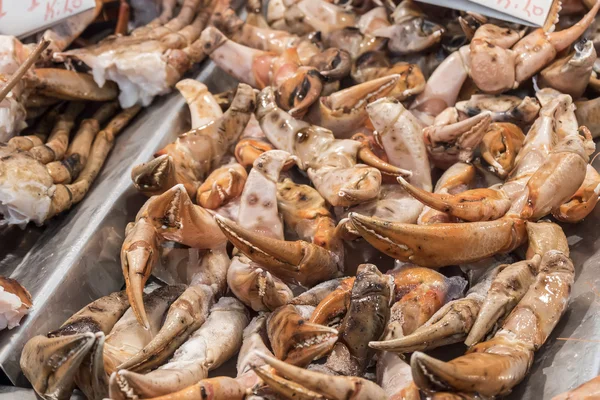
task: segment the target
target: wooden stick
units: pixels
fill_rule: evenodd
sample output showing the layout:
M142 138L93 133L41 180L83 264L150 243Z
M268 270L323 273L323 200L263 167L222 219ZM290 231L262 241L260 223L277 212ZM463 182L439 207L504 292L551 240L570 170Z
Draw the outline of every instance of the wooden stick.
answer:
M49 40L42 40L30 54L25 61L9 79L2 89L0 89L0 102L4 99L12 89L20 80L30 67L35 63L43 51L49 46L50 42Z

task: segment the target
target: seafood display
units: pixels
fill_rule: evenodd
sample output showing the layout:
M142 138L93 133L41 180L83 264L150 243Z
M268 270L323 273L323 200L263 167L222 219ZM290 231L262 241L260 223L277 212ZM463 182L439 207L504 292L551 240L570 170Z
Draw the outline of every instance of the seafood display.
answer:
M572 321L588 315L573 294L579 280L593 276L593 259L581 267L578 227L598 217L594 209L600 198L600 174L595 166L598 96L596 30L600 0L565 2L544 27L534 28L409 0L393 2L306 0L247 1L242 12L230 0L163 0L153 20L128 30L128 2L121 1L114 33L91 41L78 39L99 9L43 33L38 44L0 36L0 47L7 56L0 69L5 84L0 92L0 229L46 227L84 199L115 145L117 136L152 100L174 89L182 123L140 155L127 146L128 168L102 176L108 182L125 179L127 211L118 213L122 232L109 234L102 256L114 260L110 271L87 270L90 275L116 274L124 285L116 291L87 297L86 306L57 322L38 324L20 352L19 368L41 399L69 399L76 389L89 399L240 399L467 399L518 398L552 341L585 339L555 336L564 315ZM18 330L23 317L48 297L25 289L17 280L1 277L0 329ZM597 396L598 378L584 384L583 379L547 389L557 399L583 399ZM188 72L203 60L224 83L190 78ZM552 369L569 368L555 358Z

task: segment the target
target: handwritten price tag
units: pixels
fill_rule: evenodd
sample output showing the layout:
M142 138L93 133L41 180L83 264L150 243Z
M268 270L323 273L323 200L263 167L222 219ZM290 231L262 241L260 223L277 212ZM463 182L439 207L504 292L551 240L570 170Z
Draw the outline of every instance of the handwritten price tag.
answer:
M11 35L22 37L33 33L55 24L64 19L95 7L96 5L96 0L0 0L0 34Z
M419 0L419 1L440 6L448 7L464 11L478 13L490 17L530 26L546 27L549 20L549 16L551 12L557 12L557 8L555 3L559 0L450 0ZM555 15L550 17L552 21Z
M543 26L550 11L553 0L471 0L471 1L496 10L505 13L532 23L538 26Z

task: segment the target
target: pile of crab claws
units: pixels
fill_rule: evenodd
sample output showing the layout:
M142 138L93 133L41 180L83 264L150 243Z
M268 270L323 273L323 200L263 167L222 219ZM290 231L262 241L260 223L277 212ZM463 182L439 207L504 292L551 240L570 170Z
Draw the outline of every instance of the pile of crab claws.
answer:
M134 167L131 174L133 183L137 190L148 196L158 195L163 193L173 186L177 184L175 167L172 158L167 154L160 154L155 158L147 162Z
M292 242L270 238L251 231L222 216L215 215L215 220L229 241L250 259L284 281L305 286L310 286L335 277L338 273L338 261L336 256L331 252L315 244L300 240Z
M33 386L35 391L43 398L68 398L73 390L75 385L74 379L77 371L96 341L96 335L90 332L57 337L36 336L28 341L23 350L20 361L20 367Z
M259 377L266 377L265 382L272 390L288 398L299 398L303 399L326 398L334 400L341 400L351 398L367 400L383 400L388 398L383 389L373 382L357 377L334 376L308 370L291 365L266 354L257 351L256 355L272 368L279 376L263 368L252 367ZM287 379L279 378L284 375Z

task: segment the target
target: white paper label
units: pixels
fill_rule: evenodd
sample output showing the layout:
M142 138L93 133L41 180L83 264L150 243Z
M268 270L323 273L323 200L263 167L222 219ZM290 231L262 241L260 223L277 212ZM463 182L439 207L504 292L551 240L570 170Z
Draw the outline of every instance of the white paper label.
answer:
M510 15L515 17L532 23L538 26L543 26L550 11L553 0L469 0L471 1Z
M417 0L421 2L468 12L472 12L503 20L520 24L540 27L544 25L553 4L553 0L449 0Z
M0 34L12 35L20 37L31 34L55 24L64 19L95 7L96 5L96 0L0 0Z

